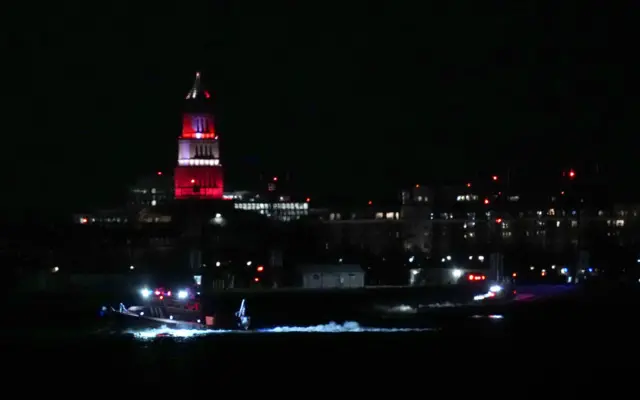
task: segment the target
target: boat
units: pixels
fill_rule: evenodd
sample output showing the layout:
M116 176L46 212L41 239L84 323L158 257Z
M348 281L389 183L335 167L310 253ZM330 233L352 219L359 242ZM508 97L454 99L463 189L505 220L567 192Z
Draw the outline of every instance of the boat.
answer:
M169 327L177 329L233 329L248 330L251 325L251 319L246 313L246 301L242 300L237 311L235 311L230 319L219 318L215 315L205 315L200 306L199 294L187 289L182 289L176 292L157 287L154 291L143 287L140 291L141 299L140 304L130 306L120 303L115 307L102 307L101 312L102 316L108 316L119 326L123 328L150 328Z

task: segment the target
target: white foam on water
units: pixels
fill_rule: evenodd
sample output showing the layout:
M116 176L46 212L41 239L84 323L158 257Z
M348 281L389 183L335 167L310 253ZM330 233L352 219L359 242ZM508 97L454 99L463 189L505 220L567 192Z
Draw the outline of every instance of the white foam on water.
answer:
M135 330L130 330L126 332L141 340L148 340L160 337L189 338L221 334L266 334L289 333L355 333L372 332L383 333L406 332L424 332L434 330L427 328L382 328L362 327L358 322L350 321L343 324L338 324L334 322L327 324L312 326L282 326L252 331L210 330L199 330L177 329L163 327L155 329Z
M438 303L424 304L426 305L421 304L420 303L419 308L448 308L461 307L465 305L466 304L448 302L444 302L442 303Z
M478 319L488 318L489 319L503 319L504 317L503 315L497 314L491 314L489 315L475 315L471 316L471 318Z
M358 322L350 321L343 324L338 324L334 322L330 322L329 324L301 327L293 326L283 326L260 330L257 332L266 333L351 333L374 332L406 332L429 331L433 329L423 328L418 329L414 328L384 328L362 327Z
M391 306L393 307L383 306L376 306L375 309L379 312L393 314L413 314L417 313L417 309L409 305L401 304L402 305Z
M227 333L232 331L216 330L206 330L184 329L177 329L164 326L163 327L151 329L131 330L126 331L125 333L132 334L135 338L146 340L166 336L180 338L189 338L214 334Z

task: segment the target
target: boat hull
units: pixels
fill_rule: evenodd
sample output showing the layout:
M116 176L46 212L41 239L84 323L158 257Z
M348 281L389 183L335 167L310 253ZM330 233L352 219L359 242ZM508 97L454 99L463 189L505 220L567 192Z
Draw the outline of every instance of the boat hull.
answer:
M206 329L205 325L202 320L199 312L183 310L173 309L169 307L155 306L133 306L128 308L121 304L119 307L108 310L107 314L113 324L123 329L147 328L171 327L177 329Z

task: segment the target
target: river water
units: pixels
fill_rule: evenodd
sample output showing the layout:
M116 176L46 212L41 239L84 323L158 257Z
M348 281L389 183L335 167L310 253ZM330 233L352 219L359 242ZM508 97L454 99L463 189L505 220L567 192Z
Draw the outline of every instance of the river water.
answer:
M251 381L253 375L266 375L287 383L290 376L304 374L322 368L329 372L388 374L429 369L482 372L483 368L505 366L523 371L544 368L571 368L603 365L614 366L638 353L637 338L640 333L637 308L640 303L637 290L632 289L611 297L610 290L584 293L540 302L530 302L506 309L503 314L467 314L423 320L422 326L412 329L378 329L353 321L346 324L326 324L315 326L280 326L258 332L209 332L193 333L169 332L172 336L164 336L167 332L111 330L102 325L90 298L83 304L70 304L61 299L50 298L46 307L39 301L22 299L23 309L42 309L40 313L19 313L14 309L7 312L0 350L7 368L4 376L8 386L21 386L28 377L36 378L44 385L64 385L73 393L81 393L85 386L96 383L113 389L113 382L129 386L155 384L171 390L194 390L205 383ZM66 310L57 317L51 312L61 307ZM93 313L79 319L79 310Z

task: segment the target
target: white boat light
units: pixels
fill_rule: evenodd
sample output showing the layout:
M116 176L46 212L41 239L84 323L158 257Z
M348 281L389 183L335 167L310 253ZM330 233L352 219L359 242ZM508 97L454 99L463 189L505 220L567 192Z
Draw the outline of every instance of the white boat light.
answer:
M489 288L489 290L490 292L497 293L501 291L502 291L502 287L498 285L494 285Z

